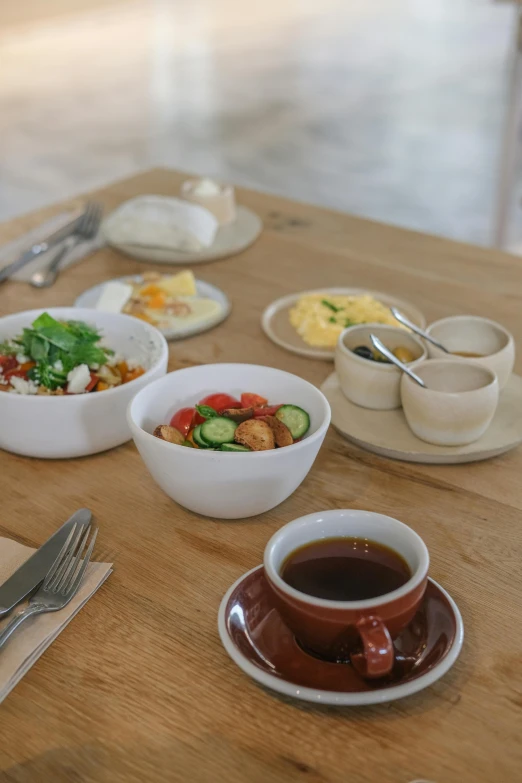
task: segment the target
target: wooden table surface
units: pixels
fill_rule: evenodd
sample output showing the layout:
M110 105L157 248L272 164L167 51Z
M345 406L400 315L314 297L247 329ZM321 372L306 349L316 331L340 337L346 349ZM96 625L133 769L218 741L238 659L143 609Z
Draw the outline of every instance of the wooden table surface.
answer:
M290 499L262 517L228 523L198 517L176 506L151 480L132 443L101 455L69 461L38 461L0 453L1 533L36 547L79 506L92 508L100 527L98 558L114 560L114 574L41 658L0 708L0 781L20 783L30 781L181 781L188 783L280 783L301 780L334 783L404 783L420 777L439 783L508 783L522 776L522 569L521 449L488 462L461 466L422 466L386 460L360 450L331 431L308 478ZM379 707L343 709L320 708L279 698L255 685L229 660L220 643L215 620L222 595L234 580L261 561L265 542L278 527L307 512L337 507L364 508L396 516L421 534L431 553L431 573L456 599L465 622L465 644L458 663L440 682L411 698ZM504 254L410 232L262 194L240 190L240 201L259 212L265 223L264 234L250 250L234 258L197 267L198 276L225 289L234 304L231 317L212 332L171 345L169 370L199 363L249 361L287 369L319 385L332 370L332 365L291 355L267 341L260 328L261 310L275 298L299 289L338 285L365 286L411 299L432 319L462 312L485 314L502 322L522 342L522 260ZM62 274L54 288L39 291L13 282L0 287L0 313L71 303L82 290L104 279L154 268L105 249ZM108 209L140 193L177 194L182 175L156 169L95 193ZM56 206L0 226L0 242L8 240L64 207Z

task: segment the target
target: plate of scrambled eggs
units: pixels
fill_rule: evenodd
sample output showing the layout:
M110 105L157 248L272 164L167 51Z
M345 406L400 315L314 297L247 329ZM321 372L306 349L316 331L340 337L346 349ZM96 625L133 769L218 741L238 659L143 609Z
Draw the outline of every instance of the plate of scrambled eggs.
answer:
M294 353L311 358L333 360L335 347L339 336L345 328L354 324L367 323L386 324L403 328L390 312L391 305L397 307L413 322L421 327L427 325L423 315L414 305L387 294L356 288L327 288L293 294L282 298L272 303L264 312L262 318L262 327L267 336L278 345Z

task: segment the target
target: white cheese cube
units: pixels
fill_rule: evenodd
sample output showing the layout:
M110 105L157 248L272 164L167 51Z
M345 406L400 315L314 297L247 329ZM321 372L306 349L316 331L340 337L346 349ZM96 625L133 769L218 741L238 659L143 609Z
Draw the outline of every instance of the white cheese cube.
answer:
M87 386L91 380L89 367L85 364L81 364L69 372L67 377L68 383L67 391L71 394L77 394L85 392Z

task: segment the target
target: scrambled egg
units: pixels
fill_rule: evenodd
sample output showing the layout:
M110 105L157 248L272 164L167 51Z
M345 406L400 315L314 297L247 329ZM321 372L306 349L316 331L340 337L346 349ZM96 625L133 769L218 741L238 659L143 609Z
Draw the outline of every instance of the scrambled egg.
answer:
M401 326L391 313L388 306L383 304L368 294L355 296L338 295L322 293L316 293L302 296L291 309L289 315L290 322L304 341L312 347L334 348L338 338L342 331L349 326L362 323L377 323L395 326Z

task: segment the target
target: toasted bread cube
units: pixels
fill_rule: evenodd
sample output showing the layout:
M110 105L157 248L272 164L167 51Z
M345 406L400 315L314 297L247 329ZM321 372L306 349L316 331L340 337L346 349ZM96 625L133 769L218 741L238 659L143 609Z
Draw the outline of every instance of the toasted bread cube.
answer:
M256 451L275 449L275 442L273 433L269 425L264 421L252 418L239 424L235 432L235 441L250 448L251 450Z
M220 414L222 416L230 419L237 423L241 423L249 419L253 418L254 412L253 406L246 408L233 408L222 410Z
M272 430L276 446L281 448L287 446L292 445L294 441L289 428L282 422L274 416L266 416L264 417L260 417L260 420L266 422Z
M181 433L175 428L169 425L164 424L156 427L153 433L154 436L171 443L178 445L182 445L185 439Z

